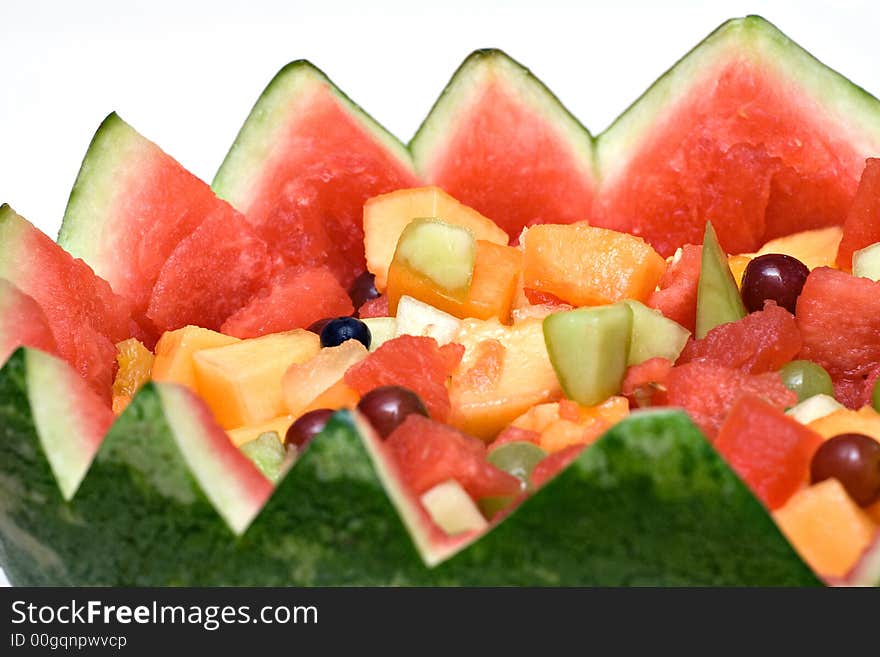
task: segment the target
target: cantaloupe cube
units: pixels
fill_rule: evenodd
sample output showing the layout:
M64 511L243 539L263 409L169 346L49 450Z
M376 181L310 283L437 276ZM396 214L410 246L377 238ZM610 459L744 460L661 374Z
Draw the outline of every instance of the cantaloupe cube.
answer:
M834 436L845 433L858 433L867 435L880 442L880 415L872 408L867 406L857 410L843 408L810 422L807 426L827 440Z
M193 355L198 393L205 399L223 428L228 429L259 424L286 413L282 392L282 376L292 364L304 362L320 351L319 336L309 331L298 329L293 331L268 335L241 341L225 346L201 350Z
M295 419L292 415L282 415L262 424L255 426L247 426L229 430L227 433L235 446L239 447L243 444L257 438L262 434L268 432L276 432L282 441L288 429Z
M525 236L523 263L523 287L554 296L576 306L604 305L627 299L633 299L644 302L654 290L666 267L666 262L649 244L639 237L602 228L592 227L583 222L569 225L546 224L530 227Z
M728 265L733 275L738 287L741 288L743 275L746 268L754 256L754 254L738 254L728 256Z
M785 505L775 512L774 516L782 531L808 564L820 575L838 577L847 573L870 542L878 528L866 513L856 505L836 479L828 479L799 491L788 500Z
M592 443L608 429L629 414L629 403L625 397L613 396L602 403L594 406L583 406L568 400L552 403L538 404L512 422L511 426L540 433L540 447L549 453L555 452L576 444L582 445Z
M151 372L152 379L158 381L167 381L181 384L195 391L196 387L195 372L192 359L194 353L200 350L224 346L239 342L239 339L200 327L190 325L176 330L164 333L156 345L156 353Z
M563 393L546 351L541 320L528 320L512 326L503 325L495 319L484 321L471 319L464 321L456 341L466 347L463 359L450 384L450 399L452 407L449 423L466 433L489 441L503 428L534 405L558 399Z
M771 240L762 246L756 254L760 255L775 253L784 254L797 258L811 270L818 267L831 267L836 268L836 256L843 232L842 228L838 226L832 226L826 228L804 231Z
M367 356L368 352L362 343L356 340L348 340L337 346L322 349L314 356L305 362L292 364L283 376L282 383L283 397L288 412L297 417L318 397L336 383L341 380L347 369Z
M423 187L399 190L368 199L364 207L364 242L367 267L375 276L375 285L380 292L386 289L388 271L400 236L404 229L413 219L435 217L445 222L470 229L477 240L484 240L501 245L508 245L509 236L490 219L485 217L475 210L462 204L438 187Z

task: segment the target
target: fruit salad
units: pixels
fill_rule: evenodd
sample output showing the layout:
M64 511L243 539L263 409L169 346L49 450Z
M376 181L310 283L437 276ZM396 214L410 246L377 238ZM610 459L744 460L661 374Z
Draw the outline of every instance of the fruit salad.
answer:
M0 563L16 584L143 585L416 585L880 584L880 158L880 102L818 62L762 18L747 17L726 22L671 69L608 129L594 138L528 70L497 49L476 51L461 65L408 146L396 140L307 61L284 66L261 95L210 186L113 113L101 124L82 162L56 243L5 204L0 208Z

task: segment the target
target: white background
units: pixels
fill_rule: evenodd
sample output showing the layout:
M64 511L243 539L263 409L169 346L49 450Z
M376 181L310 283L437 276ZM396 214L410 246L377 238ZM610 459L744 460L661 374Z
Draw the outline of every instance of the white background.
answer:
M305 57L324 70L345 92L400 138L408 141L456 67L473 48L498 46L532 69L594 133L598 133L668 67L725 19L750 13L762 14L823 61L875 94L880 96L880 0L809 1L643 2L567 3L551 0L504 2L453 0L432 4L384 0L353 2L227 0L199 3L176 0L84 0L61 2L0 0L0 197L51 235L56 235L71 186L95 128L113 109L203 179L210 180L258 94L278 69L289 61Z

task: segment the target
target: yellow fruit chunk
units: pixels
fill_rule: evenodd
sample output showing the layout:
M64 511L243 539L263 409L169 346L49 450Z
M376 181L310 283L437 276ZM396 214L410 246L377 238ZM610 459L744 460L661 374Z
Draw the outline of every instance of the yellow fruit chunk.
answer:
M856 505L836 479L828 479L799 491L781 508L774 513L775 520L784 534L809 565L820 575L838 577L847 573L870 542L878 528L865 512Z
M348 368L366 357L368 352L362 343L356 340L348 340L337 346L321 349L314 357L302 363L295 363L289 367L282 380L283 397L288 412L298 417L314 400L336 383L341 380Z
M628 234L590 226L584 223L566 225L546 224L530 227L524 237L523 276L523 288L553 295L563 301L577 306L610 304L626 299L633 299L644 302L653 291L666 268L666 261L643 239Z
M768 242L761 247L756 255L762 255L770 253L778 253L787 255L797 258L811 270L820 267L836 267L836 256L843 232L841 227L836 226L826 228L804 231L775 239Z
M229 345L238 342L240 339L199 327L190 325L176 330L167 332L162 335L156 346L156 355L152 370L152 378L157 381L166 381L181 384L196 391L196 381L192 358L193 354L201 350Z
M134 338L130 338L116 344L118 370L112 388L112 411L119 416L125 409L138 389L150 379L154 356L141 342Z
M833 412L811 422L806 426L823 436L826 440L834 436L845 433L858 433L867 435L880 442L880 415L872 408L867 406L857 411L844 408Z
M262 434L268 432L276 432L281 440L283 440L287 430L294 421L294 417L290 415L282 415L262 424L254 426L247 426L227 431L228 436L234 445L238 447L245 443L257 438Z
M153 355L141 342L134 338L130 338L120 342L116 345L118 370L112 388L114 396L125 396L132 397L139 388L150 379L150 374L154 359Z
M510 237L490 219L485 217L475 210L462 204L438 187L422 187L399 190L371 198L365 203L363 220L365 252L367 267L375 276L375 285L380 292L386 289L388 271L399 239L406 226L415 218L435 217L446 223L468 228L477 240L484 240L501 245L507 245Z
M463 359L450 384L450 399L452 407L449 423L466 433L489 441L514 419L536 404L558 399L562 392L548 356L544 340L541 320L528 320L513 326L506 326L494 319L485 321L470 319L462 322L462 328L456 341L466 347Z
M223 428L229 429L261 423L286 413L282 392L282 376L292 364L304 362L319 352L320 344L318 336L310 331L299 329L291 331L267 335L237 342L226 346L200 350L193 357L198 392L206 401Z
M738 287L742 287L742 279L746 268L751 260L754 256L754 254L741 254L737 255L732 255L728 256L728 265L733 275Z
M562 400L556 403L538 404L512 422L512 426L541 433L540 447L548 452L555 452L571 445L592 443L608 429L629 414L629 402L623 397L614 396L595 406L582 406L569 400Z

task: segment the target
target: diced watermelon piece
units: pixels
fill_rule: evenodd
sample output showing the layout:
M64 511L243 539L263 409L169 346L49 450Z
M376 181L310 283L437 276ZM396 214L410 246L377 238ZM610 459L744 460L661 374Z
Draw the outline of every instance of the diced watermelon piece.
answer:
M803 340L803 347L799 357L817 362L829 372L835 384L835 389L844 393L841 401L852 407L859 403L866 385L866 381L880 365L880 283L828 268L817 268L810 273L797 303L796 316Z
M245 306L229 317L220 328L222 333L244 339L299 328L308 328L312 323L325 318L351 315L354 309L348 294L326 266L303 270L287 269L274 279L268 288L263 289Z
M677 322L693 333L695 329L696 309L699 277L701 269L702 245L685 244L682 248L681 257L669 266L660 279L657 290L652 293L648 300L647 305L661 312L664 316Z
M25 294L14 285L0 278L0 364L4 363L15 349L21 346L33 347L57 355L57 346L45 314L42 309L33 298Z
M564 469L577 458L586 447L586 445L571 445L553 453L542 459L534 468L531 475L531 483L534 488L539 488L555 476Z
M114 113L108 116L97 131L86 155L70 197L59 236L59 244L94 268L95 272L109 282L113 290L130 301L136 318L140 321L146 315L153 291L165 263L177 246L209 217L213 225L231 227L216 233L203 252L196 254L200 263L213 256L215 247L222 247L228 231L241 216L227 203L217 198L208 185L183 168L180 164L136 131ZM179 300L185 300L192 284L186 284L173 292Z
M373 299L369 300L362 304L358 310L358 316L362 319L381 317L389 317L389 308L388 297L385 295L381 295Z
M408 150L348 99L317 69L303 60L284 67L269 84L254 107L213 182L214 191L244 213L262 237L281 252L291 266L328 266L346 288L365 268L362 216L364 202L370 197L401 188L419 186Z
M794 315L769 300L763 310L751 313L739 320L720 325L709 331L703 339L688 341L677 362L681 364L697 361L712 363L754 374L778 370L784 365L794 359L801 349L802 341Z
M745 394L736 402L721 427L714 444L716 448L758 497L772 510L779 508L802 486L808 482L810 462L814 453L823 440L821 436L757 397Z
M591 136L543 85L522 66L499 50L481 50L472 54L459 68L410 144L419 170L427 181L440 186L457 199L495 221L515 242L524 227L539 223L569 223L589 219L596 179Z
M868 158L855 195L846 218L843 235L838 249L837 262L838 267L849 271L852 266L852 256L855 251L880 241L880 158Z
M147 316L160 331L169 331L188 325L194 325L216 331L230 315L248 303L273 275L274 261L267 246L244 219L234 215L229 216L213 215L205 220L194 232L179 243L161 269L150 299Z
M482 441L464 434L450 427L413 413L389 435L385 443L398 464L404 480L418 495L452 477L474 498L517 495L521 488L519 480L489 463L486 459L486 447Z
M710 218L727 253L754 252L765 240L790 232L843 224L866 157L880 152L880 130L876 121L878 103L844 78L826 68L759 16L728 21L688 54L597 139L597 157L602 179L602 191L590 223L644 236L662 255L670 255L678 245L698 241L706 221Z
M375 388L386 385L399 385L415 391L425 404L431 417L439 421L446 421L451 408L446 380L456 368L463 354L462 345L450 344L439 347L434 338L404 335L385 342L377 349L347 371L344 378L346 383L362 395Z
M683 408L710 439L714 439L722 423L730 410L741 397L749 394L757 396L778 409L784 409L797 403L797 395L784 386L778 373L750 374L738 370L703 362L694 362L673 367L666 378L667 400L668 405Z
M670 360L659 357L655 357L641 363L628 368L621 387L621 392L630 402L631 406L638 407L664 405L666 401L665 382L673 366Z
M5 278L34 300L42 308L55 340L58 354L78 372L108 404L115 366L116 343L131 336L136 328L131 318L129 302L114 294L107 282L96 276L86 264L72 257L45 235L4 204L0 209L0 278Z

